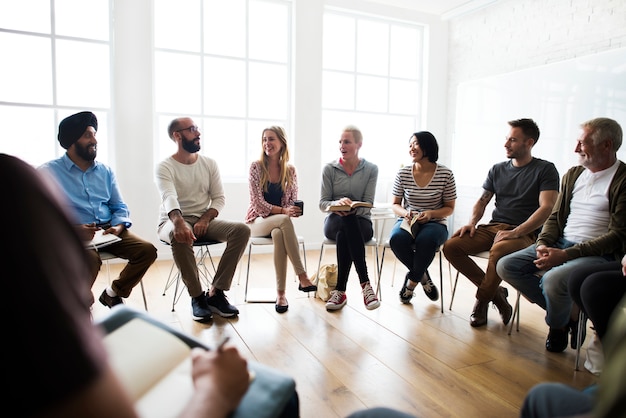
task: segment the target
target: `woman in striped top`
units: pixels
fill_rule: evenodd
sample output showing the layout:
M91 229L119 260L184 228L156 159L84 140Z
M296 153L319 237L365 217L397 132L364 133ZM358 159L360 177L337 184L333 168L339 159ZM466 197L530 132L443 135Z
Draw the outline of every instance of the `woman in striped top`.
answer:
M447 218L453 213L456 199L456 186L454 176L450 169L437 163L439 150L437 140L431 132L422 131L413 134L409 142L409 153L412 158L412 164L401 168L396 175L392 192L393 196L392 209L399 218L390 233L390 246L395 255L409 270L400 294L401 303L410 303L416 285L421 282L425 294L433 301L438 300L439 294L428 273L427 269L434 258L436 251L448 239ZM410 232L402 228L403 219L414 222Z

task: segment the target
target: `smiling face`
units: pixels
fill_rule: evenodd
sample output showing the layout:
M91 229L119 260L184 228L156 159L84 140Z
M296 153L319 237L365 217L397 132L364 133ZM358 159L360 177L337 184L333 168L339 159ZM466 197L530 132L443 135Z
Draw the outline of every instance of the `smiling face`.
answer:
M72 145L75 149L75 154L82 159L86 161L94 161L97 155L97 148L96 131L93 126L88 126L82 136Z
M600 171L607 168L612 165L613 161L611 157L613 154L611 140L606 140L596 144L593 137L593 130L589 127L583 127L582 132L576 144L575 151L579 156L579 164L593 172Z
M283 148L283 144L276 133L270 129L266 129L263 133L262 140L263 151L268 158L276 159L280 158Z
M410 138L409 143L409 153L411 157L413 162L417 162L425 158L425 155L422 149L420 148L418 138L414 135Z

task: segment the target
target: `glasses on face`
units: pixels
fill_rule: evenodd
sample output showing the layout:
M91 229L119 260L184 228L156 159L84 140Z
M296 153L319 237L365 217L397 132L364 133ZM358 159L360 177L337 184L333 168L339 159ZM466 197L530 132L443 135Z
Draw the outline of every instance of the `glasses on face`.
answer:
M187 130L188 130L192 133L196 133L199 132L199 127L195 125L193 125L191 126L186 128L180 129L174 132L181 132Z

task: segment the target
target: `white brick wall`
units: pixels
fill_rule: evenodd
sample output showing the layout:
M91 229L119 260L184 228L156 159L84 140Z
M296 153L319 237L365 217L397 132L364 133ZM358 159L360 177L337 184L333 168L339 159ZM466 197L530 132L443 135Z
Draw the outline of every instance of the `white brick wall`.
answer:
M452 19L449 25L449 47L447 132L442 160L449 162L455 128L456 97L458 85L463 82L540 66L618 48L626 47L626 0L501 0L500 2L467 15ZM470 216L472 206L480 194L481 182L475 185L459 187L453 229L466 223ZM491 208L485 212L484 222L488 221L491 213ZM478 143L475 158L483 154ZM620 121L625 128L626 121Z

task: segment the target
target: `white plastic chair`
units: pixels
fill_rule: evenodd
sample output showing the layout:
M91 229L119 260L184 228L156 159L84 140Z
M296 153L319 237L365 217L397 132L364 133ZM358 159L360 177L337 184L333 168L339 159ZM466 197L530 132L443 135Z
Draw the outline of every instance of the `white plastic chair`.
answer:
M264 246L273 245L273 241L271 237L250 237L248 245L248 252L247 267L245 284L244 297L244 302L247 302L248 288L250 270L251 256L252 246ZM297 236L298 244L302 246L303 260L305 270L307 270L307 266L305 244L303 236Z
M444 311L443 290L443 269L442 271L443 261L442 263L443 258L441 248L440 246L436 251L435 256L439 255L439 267L440 285L439 294L441 305L441 313L445 312ZM382 302L382 292L380 284L381 280L383 266L385 253L388 248L390 249L390 243L388 238L383 245L383 250L382 252L380 264L378 276L379 277L377 290L376 291L379 296L379 298ZM393 276L392 278L392 287L393 285ZM395 274L395 267L394 269L394 276Z

